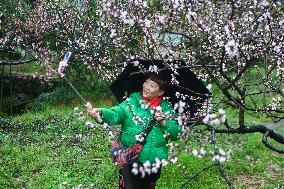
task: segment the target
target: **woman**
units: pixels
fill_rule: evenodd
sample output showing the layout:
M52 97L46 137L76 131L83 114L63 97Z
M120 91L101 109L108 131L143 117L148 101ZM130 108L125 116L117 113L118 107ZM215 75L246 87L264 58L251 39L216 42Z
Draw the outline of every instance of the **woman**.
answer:
M129 147L137 142L137 137L153 120L157 123L146 138L146 143L143 147L138 160L138 165L142 165L149 160L152 165L157 159L162 160L168 158L168 148L166 145L169 138L172 140L176 140L181 133L181 128L174 118L174 111L169 102L163 100L163 96L166 86L157 73L151 73L148 79L144 83L142 92L136 92L130 95L129 98L117 106L108 109L104 108L95 108L88 110L88 114L99 122L104 121L110 125L117 124L122 124L122 128L120 141L124 146ZM151 189L155 188L156 182L160 176L161 169L158 169L157 173L147 174L142 178L140 173L136 175L132 174L132 164L124 166L119 170L120 176L120 180L119 185L121 189Z

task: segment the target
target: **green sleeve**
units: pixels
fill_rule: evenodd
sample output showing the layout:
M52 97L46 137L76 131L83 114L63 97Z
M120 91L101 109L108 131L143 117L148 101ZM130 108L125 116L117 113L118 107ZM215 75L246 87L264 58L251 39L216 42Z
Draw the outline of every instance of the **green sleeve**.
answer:
M125 101L123 102L117 106L115 106L111 108L101 108L102 119L107 123L110 125L114 125L123 123L126 117L125 109L127 104L127 102Z
M168 119L166 123L167 124L162 127L164 131L168 134L170 139L174 141L175 140L177 140L182 133L182 131L181 127L176 120L177 119ZM164 112L166 112L170 111L173 118L177 118L176 117L175 113L171 113L173 112L173 109L171 108L166 111Z
M164 130L169 136L170 139L173 140L177 140L182 133L181 127L177 122L176 120L167 120L167 122L165 126L163 126Z

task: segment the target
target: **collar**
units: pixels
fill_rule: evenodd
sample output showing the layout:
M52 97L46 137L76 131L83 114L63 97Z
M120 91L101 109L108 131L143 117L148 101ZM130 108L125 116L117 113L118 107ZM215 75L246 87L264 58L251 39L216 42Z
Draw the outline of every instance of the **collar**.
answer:
M161 96L157 97L154 101L150 102L148 98L147 100L147 98L143 96L143 92L142 91L141 95L144 100L151 106L149 107L154 107L159 105L161 102L163 98L163 96Z

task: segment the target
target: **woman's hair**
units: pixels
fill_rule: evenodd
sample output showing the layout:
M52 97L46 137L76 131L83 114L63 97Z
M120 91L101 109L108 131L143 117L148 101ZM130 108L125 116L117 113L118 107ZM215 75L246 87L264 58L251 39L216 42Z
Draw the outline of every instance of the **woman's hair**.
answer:
M159 85L160 90L161 90L165 91L168 85L169 85L169 81L166 81L168 80L164 78L162 74L161 76L160 72L159 74L155 72L150 72L148 76L148 80L149 79L153 81Z

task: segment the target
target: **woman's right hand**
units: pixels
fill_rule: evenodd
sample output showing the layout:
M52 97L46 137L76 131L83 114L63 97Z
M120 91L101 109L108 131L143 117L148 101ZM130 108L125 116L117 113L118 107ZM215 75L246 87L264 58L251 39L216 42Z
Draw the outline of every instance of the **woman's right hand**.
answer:
M87 111L88 115L96 119L98 121L96 122L102 123L103 121L101 116L101 112L99 108L95 108L87 107Z

